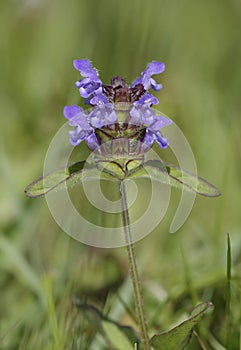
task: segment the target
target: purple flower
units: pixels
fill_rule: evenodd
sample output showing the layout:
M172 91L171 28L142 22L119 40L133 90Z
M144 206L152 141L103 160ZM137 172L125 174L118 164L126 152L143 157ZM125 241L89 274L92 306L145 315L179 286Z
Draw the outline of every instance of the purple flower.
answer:
M164 63L155 61L151 62L136 80L129 86L123 79L118 76L111 79L110 85L104 85L100 79L98 73L89 60L84 59L82 60L74 60L73 65L80 73L83 78L75 84L79 90L80 94L84 99L85 104L91 104L92 110L84 110L78 106L66 106L64 109L64 115L68 120L70 126L74 127L74 130L69 131L70 141L72 145L76 146L85 140L89 148L93 150L106 141L121 138L129 138L129 135L135 135L135 130L143 130L142 134L136 133L137 140L143 143L142 151L145 151L151 147L155 141L162 148L168 147L168 140L162 136L160 129L172 123L170 119L157 115L151 106L159 103L158 99L149 92L150 87L157 92L162 88L162 84L158 84L151 76L162 73L165 68Z
M151 107L152 104L157 104L159 103L158 99L149 93L144 94L140 99L133 103L133 107L130 112L131 120L132 123L139 123L150 124L154 122L156 117L155 112Z
M80 74L85 78L77 82L76 81L76 86L79 90L81 96L85 98L87 98L92 95L95 94L101 94L102 90L102 83L100 79L99 78L97 70L93 68L89 60L74 60L73 62L74 68L80 71Z
M164 127L169 125L173 122L171 120L165 117L161 116L156 116L155 120L154 121L151 125L147 127L145 136L144 141L145 143L151 147L155 140L161 148L167 148L169 144L168 141L168 139L164 138L159 130Z
M90 124L88 121L88 117L82 109L78 106L65 106L64 109L63 113L65 117L69 120L69 125L75 127L74 131L69 131L70 142L73 146L77 146L78 145L85 139L88 145L89 141L91 137L91 143L95 142L94 141L93 138L94 136L96 140L95 141L97 147L98 145L97 140L95 134L94 129Z
M156 117L155 115L155 111L148 106L147 104L142 104L144 105L136 104L138 105L134 105L130 112L130 116L131 116L130 122L133 124L150 124L154 122Z
M107 104L109 102L107 97L104 94L100 93L102 94L98 94L91 98L90 100L90 104L95 105Z
M97 106L94 108L93 109L90 114L90 122L92 126L96 128L100 128L106 125L110 125L114 124L117 120L117 116L114 110L114 105L110 103L105 103L107 104L101 104Z
M152 78L150 77L153 75L162 73L165 69L165 64L161 62L154 61L149 64L148 65L146 69L142 72L140 77L135 80L132 84L132 86L134 86L138 84L142 84L144 87L146 91L150 89L151 86L153 90L158 91L162 89L162 84L157 84L155 80Z

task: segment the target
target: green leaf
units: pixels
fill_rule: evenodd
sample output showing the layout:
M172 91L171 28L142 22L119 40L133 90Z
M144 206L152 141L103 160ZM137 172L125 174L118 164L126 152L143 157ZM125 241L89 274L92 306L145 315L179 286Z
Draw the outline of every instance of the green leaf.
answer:
M74 304L83 312L84 312L91 321L92 324L96 322L97 327L104 338L106 342L110 349L127 350L134 350L134 344L139 344L139 336L135 330L131 327L122 325L117 322L112 320L103 314L94 306L86 303L82 303L79 299L74 299Z
M132 178L150 178L180 189L186 189L195 192L200 195L212 197L220 196L221 192L214 186L204 179L186 171L174 165L162 162L158 160L150 160L144 163L144 167L138 169L137 171L134 171L127 177Z
M193 329L196 324L202 315L208 310L213 309L213 304L209 302L205 302L200 304L194 309L189 318L180 324L169 331L154 335L151 339L151 344L154 350L180 350L184 349L189 342L191 338Z
M39 197L44 195L50 191L50 190L55 189L58 185L58 188L61 188L61 186L65 185L65 181L69 179L75 174L81 174L81 172L84 166L85 162L79 162L74 164L73 164L68 167L62 167L50 173L44 177L41 177L37 179L28 185L25 190L25 194L29 197Z
M89 165L82 161L73 164L67 167L62 167L54 171L43 177L41 177L31 183L26 187L25 192L26 195L31 198L40 197L46 194L53 189L58 190L64 188L68 185L73 186L73 185L82 181L88 181L100 179L107 180L114 180L113 176L106 172L101 172L93 165Z
M105 335L109 341L114 347L115 348L119 350L133 350L134 344L132 344L123 332L123 331L117 324L107 321L102 321L103 331L104 329Z

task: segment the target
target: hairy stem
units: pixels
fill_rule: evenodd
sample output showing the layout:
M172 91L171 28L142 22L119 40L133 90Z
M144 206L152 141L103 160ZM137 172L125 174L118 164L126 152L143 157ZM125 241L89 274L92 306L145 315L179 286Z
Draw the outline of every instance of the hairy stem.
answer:
M119 190L122 208L122 217L124 230L127 249L128 258L130 273L133 285L136 306L137 316L140 328L141 336L141 341L143 345L143 350L151 350L150 341L148 335L148 329L144 309L144 305L141 288L140 278L137 265L135 250L134 244L132 240L131 226L129 213L128 208L128 204L125 184L124 180L119 182Z

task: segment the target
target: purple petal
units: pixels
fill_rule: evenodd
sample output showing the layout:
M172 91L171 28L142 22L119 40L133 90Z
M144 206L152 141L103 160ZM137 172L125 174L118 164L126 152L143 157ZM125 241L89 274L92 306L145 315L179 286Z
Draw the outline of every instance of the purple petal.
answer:
M112 112L107 113L105 120L105 125L111 124L115 122L116 122L117 118L117 116L115 112L116 111L112 111Z
M154 110L152 109L147 105L139 105L138 103L134 103L134 107L131 109L130 114L131 118L130 122L133 124L137 124L138 125L143 123L146 124L152 124L155 120L156 116Z
M150 77L153 75L162 73L165 69L165 64L162 62L161 62L154 61L149 64L148 65L146 69L141 73L141 77L137 78L132 84L132 88L133 87L137 84L140 83L144 86L145 90L149 90L151 86L154 90L159 91L162 87L162 85L161 84L157 84L155 80Z
M90 103L93 105L105 104L109 102L106 96L102 94L97 94L97 95L90 99Z
M83 131L87 131L92 130L92 128L88 122L87 119L83 118L82 118L80 119L79 119L75 125L71 125L70 123L70 126L76 126L80 127Z
M141 108L143 109L141 117L141 121L146 124L152 124L155 120L156 116L154 110L153 110L149 107L144 108L146 109Z
M140 125L141 123L141 117L142 115L141 108L137 108L139 107L134 105L130 112L130 118L131 116L130 123L136 125Z
M76 87L79 88L80 95L85 98L86 98L93 94L94 93L98 93L102 92L102 85L101 81L92 81L88 78L86 78L82 80L75 83Z
M85 138L87 139L85 139L88 146L91 150L92 150L96 149L99 145L98 141L94 132L92 133L91 133Z
M80 132L76 129L74 130L72 132L72 130L68 132L69 134L70 139L70 143L74 146L76 146L80 144L84 139L84 133L80 131Z
M143 142L148 146L151 147L153 144L155 140L155 136L152 132L147 129L146 132Z
M89 78L94 81L99 80L98 75L98 73L96 69L92 67L92 65L90 61L86 59L82 59L84 60L74 60L73 62L74 68L80 71L81 75L86 78Z
M161 84L157 84L155 80L152 78L150 80L151 86L154 91L160 91L162 89L163 85Z
M89 78L84 78L86 79L82 79L76 82L75 85L77 88L80 88L84 86L89 84L91 81Z
M70 119L81 113L82 113L83 109L78 106L74 105L72 106L65 106L64 108L63 113L65 117L65 118Z
M158 99L156 97L149 93L147 93L141 97L138 101L134 102L134 104L148 104L146 105L151 106L153 104L155 105L159 103Z
M104 116L102 110L101 110L98 105L96 108L95 106L90 114L90 121L91 125L95 128L101 128L104 124Z
M81 128L81 130L88 131L92 129L88 121L88 115L78 106L65 106L64 109L64 115L69 121L69 125L72 126L79 128Z
M157 131L162 128L171 124L172 124L172 120L168 118L161 116L157 116L156 115L155 120L148 128L150 130L155 131L153 132Z
M104 123L104 119L103 119L98 116L93 116L95 117L91 118L91 125L95 128L99 128L103 127Z
M105 125L113 124L117 119L117 116L114 110L114 105L110 103L106 103L108 104L100 104L94 107L90 114L90 118L91 124L94 128L95 127L99 128Z
M161 133L159 131L155 133L156 139L156 141L161 148L167 148L169 144L169 143L168 139L163 137Z
M165 64L162 62L154 61L150 63L149 63L145 71L147 75L152 76L150 75L158 74L162 73L165 69Z

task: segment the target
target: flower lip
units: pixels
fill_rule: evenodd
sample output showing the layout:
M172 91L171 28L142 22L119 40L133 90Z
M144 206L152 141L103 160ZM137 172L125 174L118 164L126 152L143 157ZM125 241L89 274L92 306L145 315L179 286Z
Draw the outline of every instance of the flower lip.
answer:
M86 59L82 59L84 60L74 60L73 63L74 68L79 71L84 78L88 78L93 81L100 81L97 70L96 69L92 67L92 65L90 61Z
M63 112L63 113L65 117L66 118L70 120L71 119L77 115L83 112L82 108L78 106L74 105L72 106L65 106Z
M151 86L155 91L159 91L162 87L162 84L157 84L155 80L152 77L152 75L154 75L162 73L165 69L165 64L162 62L152 61L154 62L149 63L144 71L142 72L140 77L133 81L132 86L134 86L137 84L141 84L145 87L144 88L146 91L150 89Z

